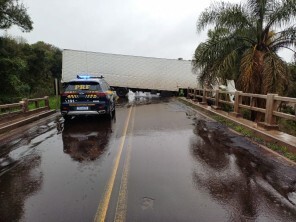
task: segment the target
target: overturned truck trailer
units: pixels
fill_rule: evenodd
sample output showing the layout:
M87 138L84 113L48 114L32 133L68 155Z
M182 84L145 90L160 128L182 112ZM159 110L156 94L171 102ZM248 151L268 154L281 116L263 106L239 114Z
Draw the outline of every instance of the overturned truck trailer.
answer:
M136 91L149 91L153 93L170 94L174 93L175 95L180 89L195 88L197 85L197 75L192 73L191 61L170 59L166 59L146 57L112 54L97 52L79 51L66 49L63 50L62 71L62 83L65 83L75 78L79 74L86 74L94 76L99 76L103 75L105 79L116 91L119 97L125 96L129 90Z

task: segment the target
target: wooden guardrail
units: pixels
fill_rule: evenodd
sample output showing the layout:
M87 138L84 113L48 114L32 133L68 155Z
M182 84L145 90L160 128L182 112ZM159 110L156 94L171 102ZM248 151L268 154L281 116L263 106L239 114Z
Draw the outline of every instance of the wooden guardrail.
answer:
M187 98L189 98L200 102L200 104L212 105L213 108L218 109L221 107L221 104L226 104L232 107L234 111L229 114L236 116L241 116L241 109L244 109L259 112L264 114L264 122L260 123L263 126L267 128L277 127L276 122L277 117L286 119L296 121L296 98L284 97L279 96L276 94L269 94L265 95L257 94L244 93L240 91L231 92L218 90L197 89L187 88ZM284 113L282 109L283 105L289 108L294 111L294 115L285 112ZM265 107L258 107L257 104L265 104ZM233 101L231 101L230 97L233 97Z
M49 97L47 96L40 98L29 99L25 98L21 101L18 103L8 104L0 105L0 118L4 118L8 116L12 116L20 114L25 114L31 112L37 112L41 110L48 110L50 109L49 104Z

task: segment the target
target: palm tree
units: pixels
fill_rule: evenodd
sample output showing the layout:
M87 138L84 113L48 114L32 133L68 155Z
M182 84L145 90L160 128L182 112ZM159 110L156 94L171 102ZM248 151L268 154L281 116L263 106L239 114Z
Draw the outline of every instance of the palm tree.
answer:
M282 93L287 85L289 78L289 71L288 64L277 54L280 49L286 49L294 51L296 44L296 27L294 22L296 17L296 0L248 0L246 4L234 4L222 2L214 3L201 14L197 23L197 29L199 33L211 24L213 28L208 34L209 39L205 42L199 44L195 52L192 64L194 70L198 70L201 73L200 78L201 83L210 83L216 80L217 77L223 79L235 79L239 89L245 92L264 94L273 92Z

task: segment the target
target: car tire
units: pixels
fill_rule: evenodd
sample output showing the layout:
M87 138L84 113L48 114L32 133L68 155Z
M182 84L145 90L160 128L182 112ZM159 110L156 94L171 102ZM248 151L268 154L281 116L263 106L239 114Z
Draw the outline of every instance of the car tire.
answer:
M109 111L106 115L108 120L112 120L113 118L113 111L111 110L111 106L109 110Z
M113 118L114 118L116 114L115 107L114 105L114 108L112 112L112 114Z
M112 115L113 120L115 118L116 120L116 114L115 103L113 108Z
M115 102L113 102L113 108L110 107L109 113L107 115L109 120L110 119L111 120L115 118L116 111L115 110Z
M64 120L66 121L71 120L71 116L67 115L63 115Z

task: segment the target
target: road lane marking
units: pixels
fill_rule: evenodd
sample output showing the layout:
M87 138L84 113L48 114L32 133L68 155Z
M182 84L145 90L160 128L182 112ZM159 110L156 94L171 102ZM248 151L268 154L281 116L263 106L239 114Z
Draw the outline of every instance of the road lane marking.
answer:
M128 143L126 156L124 166L119 193L118 198L114 221L117 222L125 222L126 220L127 207L128 191L128 177L130 168L130 164L132 145L132 136L134 128L135 114L135 107L132 114L130 133L131 137L129 138Z
M119 164L121 156L125 141L129 123L130 118L133 107L132 105L129 110L128 116L125 123L123 132L123 136L122 136L119 148L119 150L116 157L114 166L106 188L105 191L103 200L100 203L96 213L94 221L97 222L101 222L105 221L106 216L110 200L112 192L114 185L114 183L118 169Z

